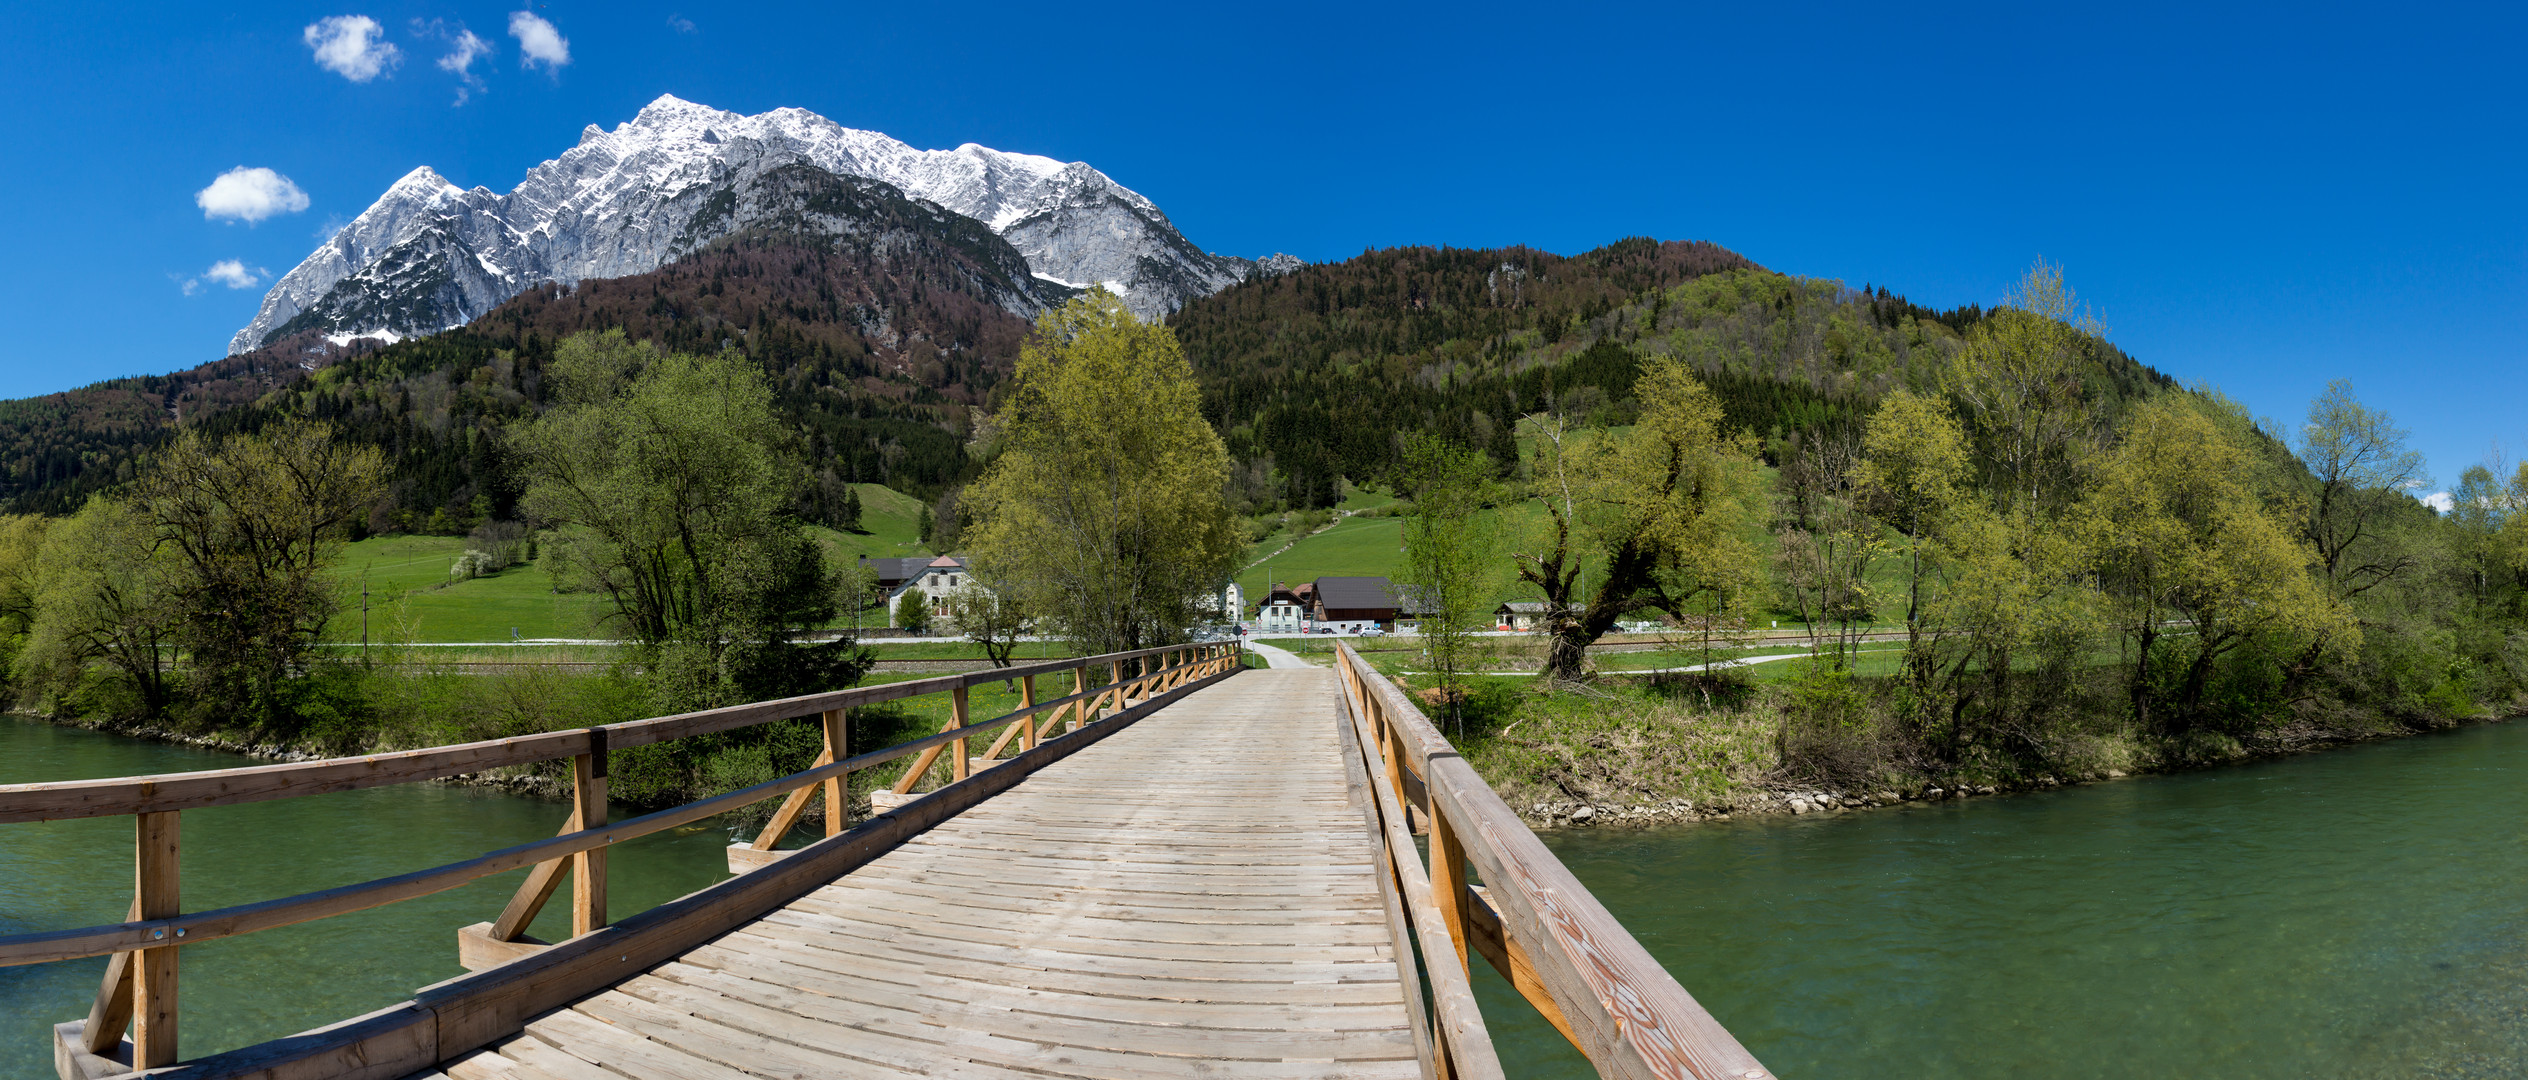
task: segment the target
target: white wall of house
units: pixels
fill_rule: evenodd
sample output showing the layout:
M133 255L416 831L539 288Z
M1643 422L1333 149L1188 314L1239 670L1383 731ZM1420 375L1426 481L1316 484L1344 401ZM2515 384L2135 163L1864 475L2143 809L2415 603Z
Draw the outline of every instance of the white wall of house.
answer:
M1258 632L1295 632L1303 629L1305 618L1303 605L1286 599L1279 603L1269 602L1260 606L1257 621Z
M953 631L955 622L948 612L949 599L956 593L982 589L964 567L929 567L891 594L888 600L889 626L902 626L901 603L907 591L917 587L927 596L932 612L932 626L939 631Z

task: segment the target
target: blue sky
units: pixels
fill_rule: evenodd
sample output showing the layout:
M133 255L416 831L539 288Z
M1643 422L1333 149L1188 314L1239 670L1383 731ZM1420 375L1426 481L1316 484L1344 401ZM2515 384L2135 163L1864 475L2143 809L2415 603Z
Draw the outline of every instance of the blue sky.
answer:
M793 104L927 148L973 143L1091 163L1155 200L1196 243L1221 252L1337 260L1375 245L1526 243L1568 254L1628 235L1712 239L1784 272L1887 285L1927 305L1991 302L2039 255L2059 262L2128 352L2182 379L2207 381L2294 424L2327 379L2342 377L2409 427L2444 487L2496 443L2528 457L2528 212L2521 206L2528 153L2523 8L2011 4L1917 12L1912 5L1029 5L540 3L527 10L567 45L535 64L509 4L328 2L321 5L15 5L0 55L9 168L0 169L0 396L21 396L210 361L252 314L267 283L414 165L503 191L593 123L612 128L662 92L745 113ZM196 194L234 167L273 169L305 194L307 208L254 221L207 220ZM365 15L397 54L363 82L359 54L321 67L307 28ZM490 47L459 76L439 67L464 31Z

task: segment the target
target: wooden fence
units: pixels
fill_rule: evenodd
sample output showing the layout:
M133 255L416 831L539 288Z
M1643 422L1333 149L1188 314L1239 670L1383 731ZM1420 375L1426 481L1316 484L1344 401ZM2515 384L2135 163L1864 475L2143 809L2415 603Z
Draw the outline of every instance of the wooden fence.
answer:
M1406 963L1417 945L1430 996L1409 993L1419 1046L1436 1077L1497 1078L1503 1073L1468 981L1470 954L1482 956L1606 1077L1764 1080L1771 1075L1663 969L1546 848L1399 689L1365 663L1349 642L1337 641L1346 747L1376 793L1371 829L1382 837L1391 924ZM1428 832L1427 864L1413 836Z
M369 756L144 777L0 786L0 824L131 814L135 818L135 895L125 923L0 937L0 967L111 955L108 971L86 1018L55 1027L56 1063L65 1078L99 1076L177 1064L180 947L356 911L452 889L485 876L532 866L527 879L495 919L460 931L460 956L469 968L499 967L422 989L411 1002L320 1029L181 1065L162 1075L188 1077L403 1077L517 1031L527 1018L598 990L622 978L751 920L1114 731L1171 696L1232 673L1241 661L1234 645L1173 646L886 684L599 727ZM180 815L186 810L413 782L564 758L572 761L573 806L558 835L442 866L328 890L188 913L181 906ZM766 783L616 823L605 821L608 752L810 715L822 722L825 748L811 768ZM765 867L609 925L605 858L611 845L775 798L785 799L756 841L731 854L732 868ZM941 693L950 695L951 718L939 733L874 752L847 756L848 708ZM892 794L907 795L945 752L953 781L933 794L846 830L850 773L918 754ZM524 931L566 876L572 879L573 938L552 946L524 938ZM1020 708L980 722L968 716L968 688L1002 680L1021 685ZM822 786L826 839L796 852L772 852ZM1070 674L1069 693L1038 701L1036 679ZM999 735L978 756L970 740L997 730Z

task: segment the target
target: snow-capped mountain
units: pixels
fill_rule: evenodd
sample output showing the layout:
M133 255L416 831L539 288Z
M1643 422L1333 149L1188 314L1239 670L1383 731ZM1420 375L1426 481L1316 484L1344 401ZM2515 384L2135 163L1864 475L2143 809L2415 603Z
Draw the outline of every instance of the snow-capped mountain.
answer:
M1261 262L1206 253L1186 240L1153 203L1087 165L966 145L952 151L918 150L880 133L851 129L796 107L745 117L663 95L611 132L589 125L575 148L535 167L509 194L457 187L426 166L414 170L272 287L253 322L231 339L231 355L254 349L282 332L322 331L334 336L411 336L462 325L534 284L643 274L732 233L756 227L762 200L741 194L742 184L785 166L804 165L838 175L865 178L981 223L1022 255L1032 276L1073 289L1103 282L1146 319L1255 274L1287 272L1298 260L1279 254ZM1002 305L1027 315L1046 297L1008 290Z

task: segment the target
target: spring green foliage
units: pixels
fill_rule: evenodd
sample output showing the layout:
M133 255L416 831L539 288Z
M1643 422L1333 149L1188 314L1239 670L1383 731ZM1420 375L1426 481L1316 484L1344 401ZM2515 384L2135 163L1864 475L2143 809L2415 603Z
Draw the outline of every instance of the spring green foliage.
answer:
M2359 404L2347 380L2335 380L2313 404L2296 450L2313 481L2303 531L2334 594L2349 597L2389 582L2418 567L2420 555L2381 531L2414 489L2424 483L2422 455L2405 447L2406 434L2387 415Z
M197 701L235 705L271 724L289 718L284 684L335 612L339 599L323 572L338 553L350 525L362 514L387 474L380 452L338 438L327 426L290 420L253 435L214 437L187 431L169 446L132 485L131 505L162 555L177 567L168 590L177 611L176 640L190 661L189 677Z
M1402 477L1411 505L1402 522L1404 567L1396 582L1402 607L1416 615L1421 643L1439 685L1443 714L1455 722L1463 692L1462 673L1480 644L1473 631L1489 624L1499 588L1500 562L1498 534L1483 526L1484 511L1501 498L1493 482L1493 464L1483 455L1426 435L1415 438L1406 449Z
M122 704L133 714L151 717L162 715L173 701L173 671L181 614L176 602L180 568L156 542L151 524L127 502L99 496L45 532L31 597L33 614L26 644L15 660L20 679L31 688L55 697L72 698L87 689L89 667L102 663L118 675L95 689L106 694L127 693L133 700Z
M1927 538L1941 529L1947 513L1958 503L1971 474L1966 432L1942 400L1906 391L1889 393L1870 419L1863 442L1861 459L1854 464L1850 482L1861 509L1901 536L1905 576L1904 609L1909 661L1915 664L1917 686L1927 679L1927 655L1922 651L1924 623L1922 549Z
M1009 591L1007 582L977 574L968 585L949 594L946 604L949 618L960 635L980 648L994 666L1007 667L1019 643L1017 638L1025 630L1026 621L1018 604L1004 598Z
M867 663L846 641L817 646L796 645L797 636L830 620L836 611L835 582L820 548L786 512L793 467L768 389L754 365L732 352L705 357L660 352L612 332L576 336L563 342L547 375L557 383L557 404L519 431L515 445L526 481L523 508L559 526L552 554L568 572L611 597L616 627L650 652L665 697L684 707L704 707L850 685Z
M1763 578L1758 550L1748 538L1756 519L1760 477L1751 438L1725 429L1719 403L1679 360L1662 359L1652 362L1638 385L1642 411L1628 429L1572 428L1562 417L1532 416L1527 426L1536 450L1527 493L1542 510L1538 527L1520 543L1516 572L1545 602L1545 632L1553 641L1543 674L1551 681L1575 681L1586 673L1586 648L1625 618L1652 610L1680 620L1696 613L1714 617L1745 603ZM1596 566L1598 580L1585 587L1581 575Z
M1203 619L1209 596L1230 575L1243 544L1238 523L1222 499L1230 464L1219 437L1202 417L1191 371L1168 328L1139 322L1101 287L1043 316L1018 365L1015 392L1001 424L1005 451L963 495L962 505L974 524L964 534L979 572L1009 585L1009 599L1037 622L1057 629L1087 652L1121 651L1174 641Z
M2131 682L2135 723L2147 729L2160 719L2152 712L2160 682L2154 669L2164 659L2180 670L2169 701L2175 717L2199 718L2216 662L2233 651L2253 648L2270 661L2285 662L2311 649L2358 650L2359 634L2347 612L2313 574L2311 551L2294 536L2289 519L2267 507L2256 482L2265 471L2240 431L2201 399L2170 396L2138 406L2120 427L2116 444L2100 459L2073 519L2114 626L2133 646L2136 670Z
M933 616L932 601L927 592L918 586L909 586L894 601L895 625L915 636L927 635L930 631Z

